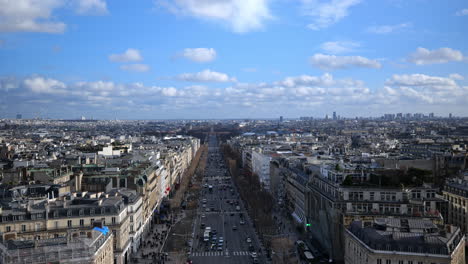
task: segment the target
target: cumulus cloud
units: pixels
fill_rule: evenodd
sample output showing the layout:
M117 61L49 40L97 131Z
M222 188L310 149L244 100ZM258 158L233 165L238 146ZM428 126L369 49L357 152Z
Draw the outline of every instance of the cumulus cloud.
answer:
M464 57L460 51L449 48L442 48L434 50L430 50L420 47L418 47L416 51L408 56L407 60L413 63L418 65L437 64L446 63L452 61L462 61Z
M24 80L24 83L25 87L34 93L51 94L64 94L65 92L66 86L64 83L54 79L41 77L32 77Z
M324 1L314 0L301 0L302 4L302 10L304 15L312 17L313 21L307 27L313 30L318 30L326 28L338 22L347 16L348 16L350 8L360 3L362 0L328 0Z
M364 68L381 68L381 64L377 60L373 60L360 56L345 56L327 55L318 53L313 55L310 59L310 63L314 66L324 70L330 70L345 69L357 67Z
M449 76L450 79L455 80L464 80L464 77L462 75L455 73L451 74Z
M78 14L85 15L103 15L108 13L107 6L107 4L105 0L75 0L74 3L76 7L76 11Z
M217 53L215 49L211 48L186 48L180 55L185 58L192 61L202 63L210 62L216 59L217 55Z
M368 32L378 34L387 34L406 28L411 27L412 24L410 23L403 23L399 24L393 25L388 25L372 26L367 29Z
M156 2L170 10L169 11L178 15L182 15L189 16L204 20L226 24L233 32L242 33L260 29L264 27L265 21L272 18L268 5L270 1L268 0L251 0L247 1L243 0L160 0Z
M463 16L468 15L468 9L463 9L456 12L457 17L458 16Z
M134 62L143 60L143 58L140 53L139 50L130 48L123 53L121 54L113 54L109 55L109 60L113 62Z
M42 1L34 0L0 0L0 32L30 32L53 33L63 33L67 26L62 22L51 19L54 10L62 6L64 2L60 0L40 0Z
M320 45L321 49L328 53L333 54L346 53L354 51L356 48L360 47L360 44L356 42L348 41L331 41L329 42L325 42Z
M395 86L409 86L426 87L430 87L439 90L452 89L458 87L455 81L449 78L442 77L430 76L422 74L404 74L402 75L393 75L392 78L386 81L386 85Z
M405 74L401 75L394 75L384 83L386 86L385 91L389 95L402 100L406 100L407 103L417 104L418 102L430 104L444 104L448 106L459 103L466 104L466 99L468 95L468 91L459 86L454 79L450 78L420 74Z
M134 72L146 72L150 70L150 67L148 65L144 64L127 64L125 65L121 65L120 67L122 70Z
M4 91L8 92L9 90L13 90L18 88L18 82L16 78L12 76L7 76L1 77L0 75L0 91Z
M199 82L234 82L237 80L236 79L224 73L217 72L207 69L200 72L194 73L186 73L180 74L175 77L175 79L182 81Z

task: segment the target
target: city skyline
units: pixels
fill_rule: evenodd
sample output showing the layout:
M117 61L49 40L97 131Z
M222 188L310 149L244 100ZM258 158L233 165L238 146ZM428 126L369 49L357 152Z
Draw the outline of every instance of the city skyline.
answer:
M20 113L25 118L44 117L69 119L84 116L99 119L172 119L269 118L310 116L324 117L335 112L342 117L369 116L377 117L389 113L433 113L437 116L467 116L468 92L467 41L468 5L462 1L396 1L343 0L321 1L253 0L248 3L236 0L197 1L189 0L163 1L139 1L130 5L121 1L90 0L48 1L21 0L17 1L0 1L0 89L0 118L13 118Z

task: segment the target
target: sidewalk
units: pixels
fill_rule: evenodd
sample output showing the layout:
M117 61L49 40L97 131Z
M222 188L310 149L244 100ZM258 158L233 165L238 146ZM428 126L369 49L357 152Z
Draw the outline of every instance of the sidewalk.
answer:
M167 260L166 254L161 252L168 235L172 226L173 226L178 222L186 216L183 212L174 216L171 214L168 215L168 223L159 224L155 224L146 236L140 247L138 251L132 255L132 258L135 259L135 263L164 263L165 258Z

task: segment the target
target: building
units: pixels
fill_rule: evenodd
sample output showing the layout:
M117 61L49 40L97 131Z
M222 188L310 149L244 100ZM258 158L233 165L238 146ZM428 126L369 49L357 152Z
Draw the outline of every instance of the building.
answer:
M21 240L17 239L11 240L2 240L0 244L0 263L5 264L27 264L31 263L44 264L54 263L75 264L87 263L88 264L106 264L113 263L114 259L113 250L113 235L106 227L90 229L84 232L69 232L65 237L61 237L37 240Z
M337 117L336 112L333 112L333 120L337 120Z
M269 190L270 188L270 162L272 159L271 155L263 153L261 150L255 150L253 151L252 152L252 173L258 175L259 180L264 189Z
M458 227L447 225L440 227L427 220L417 219L391 218L380 218L370 222L355 221L346 229L345 236L345 264L420 264L424 263L451 264L465 264L465 239L464 235Z
M114 263L119 264L124 263L129 260L129 251L131 242L129 229L130 219L125 199L120 195L111 196L108 194L89 194L85 193L75 193L70 195L52 199L37 197L33 199L30 197L23 202L20 197L16 197L16 201L10 202L7 206L3 206L0 210L0 230L3 240L36 240L67 237L70 231L79 234L84 234L98 222L108 227L113 236Z
M463 232L467 232L468 228L468 181L460 179L456 179L447 181L444 187L443 194L444 198L448 201L448 212L447 223L455 225L460 227Z

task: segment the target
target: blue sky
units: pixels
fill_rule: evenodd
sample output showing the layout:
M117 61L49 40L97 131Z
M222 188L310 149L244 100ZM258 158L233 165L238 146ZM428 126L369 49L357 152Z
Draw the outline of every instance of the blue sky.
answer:
M82 116L98 118L142 119L185 118L257 118L313 116L322 117L335 111L342 116L378 116L385 113L418 112L447 116L449 112L459 116L468 116L468 2L461 0L378 0L143 0L139 1L107 0L0 0L0 117L12 118L19 112L25 117L75 118Z

